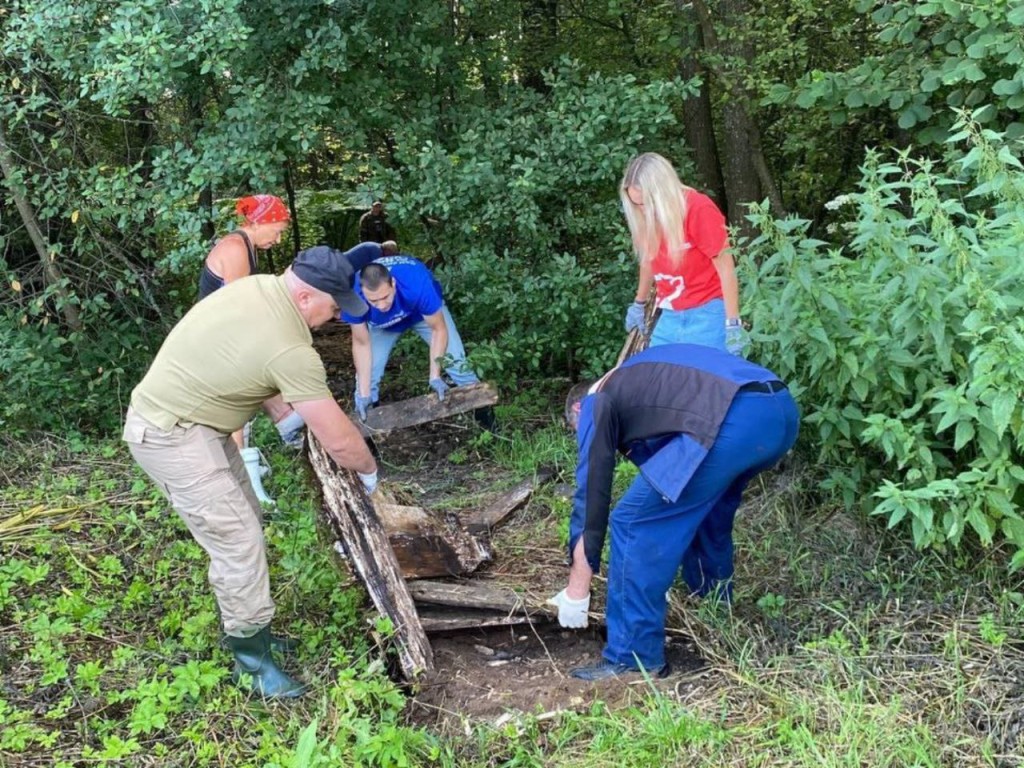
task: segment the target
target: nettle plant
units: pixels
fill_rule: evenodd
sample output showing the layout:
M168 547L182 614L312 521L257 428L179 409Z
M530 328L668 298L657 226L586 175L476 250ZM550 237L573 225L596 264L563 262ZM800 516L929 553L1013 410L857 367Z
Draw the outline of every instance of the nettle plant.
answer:
M1024 342L1021 245L1024 240L1024 170L1002 134L984 129L961 114L950 140L950 155L944 163L914 159L904 151L892 163L871 152L864 163L860 191L833 202L832 207L852 212L840 229L845 238L841 246L808 238L806 220L774 220L763 207L751 214L762 232L750 248L759 273L743 278L750 291L745 302L755 328L756 356L796 386L803 415L804 438L816 446L825 475L823 487L838 494L846 504L886 517L889 527L909 524L917 547L958 546L969 531L986 547L1001 537L1017 548L1011 567L1024 566L1024 522L1019 511L1024 497L1024 408L1021 403Z

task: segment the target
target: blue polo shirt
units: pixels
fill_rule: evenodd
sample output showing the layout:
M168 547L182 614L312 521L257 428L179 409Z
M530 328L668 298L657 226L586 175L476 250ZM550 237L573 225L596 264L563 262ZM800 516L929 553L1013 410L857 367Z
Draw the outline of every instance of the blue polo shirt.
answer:
M386 313L369 304L369 311L361 316L353 316L343 312L340 319L351 324L365 323L374 328L391 332L402 332L422 321L424 317L440 311L443 305L443 296L441 287L428 268L419 260L403 254L378 258L373 262L387 267L395 287L394 302ZM365 300L358 272L354 282L354 290Z

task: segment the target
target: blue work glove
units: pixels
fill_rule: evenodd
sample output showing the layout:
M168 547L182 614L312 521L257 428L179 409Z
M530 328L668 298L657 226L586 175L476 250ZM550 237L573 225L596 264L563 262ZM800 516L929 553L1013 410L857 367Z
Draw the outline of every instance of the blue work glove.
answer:
M625 330L628 332L634 329L638 329L642 333L646 333L645 314L645 302L634 301L627 310L625 318Z
M429 385L432 390L437 393L440 402L444 401L448 387L442 378L433 378L429 380Z
M371 397L369 396L364 397L356 393L354 399L356 412L360 420L366 421L367 416L367 410L371 404Z
M726 321L726 347L729 352L736 355L741 355L742 353L749 344L749 336L746 330L744 329L740 320L737 318Z

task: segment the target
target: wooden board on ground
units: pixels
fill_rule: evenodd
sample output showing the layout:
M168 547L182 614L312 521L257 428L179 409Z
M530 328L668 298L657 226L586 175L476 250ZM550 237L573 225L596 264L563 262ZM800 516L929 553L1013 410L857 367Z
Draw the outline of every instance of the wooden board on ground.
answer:
M433 653L404 578L389 542L387 534L355 473L337 467L311 433L307 438L311 463L321 482L324 500L323 512L333 531L343 543L350 562L365 585L377 610L393 622L400 666L406 679L415 680L422 674L430 674L434 668Z
M404 578L414 579L466 574L473 571L481 564L490 560L492 555L489 546L459 525L457 518L432 513L419 507L393 504L375 500L374 505L385 530Z
M393 431L433 421L480 408L494 405L498 400L497 392L487 382L470 385L448 388L444 401L439 401L436 394L423 395L392 403L387 403L369 410L366 421L354 420L357 427L365 437L374 437L383 435Z
M523 481L507 492L489 504L484 509L467 511L460 514L461 522L470 533L488 533L528 502L537 486L550 480L554 475L553 471L545 469L538 471L535 477Z
M417 603L424 603L474 609L486 609L499 612L510 613L525 609L523 598L511 589L485 584L476 584L463 581L442 581L420 580L409 585L410 592Z
M460 630L513 625L551 620L547 614L528 615L524 612L504 614L483 610L422 607L420 615L421 624L426 633L435 633Z

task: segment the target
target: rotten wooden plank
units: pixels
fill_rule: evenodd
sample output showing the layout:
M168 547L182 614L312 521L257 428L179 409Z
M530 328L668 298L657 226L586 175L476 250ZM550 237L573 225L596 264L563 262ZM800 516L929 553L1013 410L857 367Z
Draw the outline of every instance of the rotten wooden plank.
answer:
M436 394L423 395L392 403L386 403L370 410L366 420L352 419L364 437L378 436L396 430L418 425L497 403L498 397L496 390L488 383L475 384L448 388L444 401L439 401Z
M524 613L503 614L490 611L468 609L460 611L444 608L433 609L425 607L421 609L421 622L425 632L434 633L490 627L519 625L517 624L544 622L551 621L547 614L528 615Z
M393 622L400 667L409 681L434 671L434 662L432 649L385 531L356 474L348 470L339 469L313 435L308 434L309 459L322 485L324 501L323 512L332 529L344 546L350 562L366 587L377 610Z
M546 469L541 469L534 477L523 481L487 505L484 509L465 512L460 515L463 524L470 533L487 533L496 527L528 502L536 488L541 484L549 481L554 475L553 471Z
M405 579L429 578L449 575L456 576L471 572L493 556L486 542L473 536L461 526L455 516L445 516L417 507L388 503L377 500L374 505L387 534L392 549Z
M426 603L473 609L485 609L505 613L527 610L522 597L511 589L484 584L464 582L420 580L409 584L409 590L416 603Z

